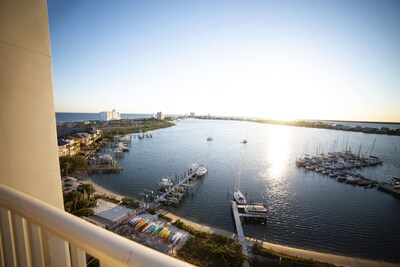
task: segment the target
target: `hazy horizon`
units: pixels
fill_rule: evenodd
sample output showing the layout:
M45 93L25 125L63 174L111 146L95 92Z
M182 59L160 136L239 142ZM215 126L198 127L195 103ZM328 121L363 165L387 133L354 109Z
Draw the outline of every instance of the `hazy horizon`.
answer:
M113 2L103 1L68 1L49 0L48 4L52 55L55 107L56 112L84 112L95 113L116 108L121 113L139 113L151 114L160 110L167 114L207 114L223 116L255 117L280 120L294 120L298 119L391 122L400 122L400 1L227 1L175 2L153 1L146 2L130 1Z

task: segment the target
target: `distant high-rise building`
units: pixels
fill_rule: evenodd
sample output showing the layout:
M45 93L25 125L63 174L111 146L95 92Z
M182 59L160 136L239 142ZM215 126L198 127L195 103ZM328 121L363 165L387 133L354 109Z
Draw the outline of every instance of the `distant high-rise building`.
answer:
M164 114L160 111L161 112L157 112L157 119L160 120L164 120Z
M194 112L190 112L190 117L194 117L195 115L195 113Z
M102 121L119 120L121 119L120 114L121 113L117 112L114 108L114 110L110 112L111 111L104 111L99 113L100 115L100 120Z

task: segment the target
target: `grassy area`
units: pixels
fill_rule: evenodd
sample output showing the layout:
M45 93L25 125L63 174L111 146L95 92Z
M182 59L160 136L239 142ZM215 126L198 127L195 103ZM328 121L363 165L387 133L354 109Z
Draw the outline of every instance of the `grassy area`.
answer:
M186 225L178 219L174 224L177 227L187 231L192 235L187 241L182 248L177 251L177 255L181 259L197 266L202 266L206 267L211 266L241 266L246 256L242 254L241 244L225 236L217 234L210 234L195 230L191 227Z
M129 208L136 209L140 207L140 206L139 202L135 201L135 199L131 198L124 197L123 199L122 197L122 204L128 207Z
M250 261L250 266L254 267L275 266L304 266L327 267L334 267L335 265L327 263L319 262L312 259L292 256L274 251L270 249L266 249L256 244L252 247L252 253L256 256Z

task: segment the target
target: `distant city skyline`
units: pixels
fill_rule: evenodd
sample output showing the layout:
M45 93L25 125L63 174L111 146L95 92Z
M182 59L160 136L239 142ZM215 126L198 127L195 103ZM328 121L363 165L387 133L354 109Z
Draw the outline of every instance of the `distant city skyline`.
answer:
M55 108L56 112L97 112L115 109L122 113L144 113L151 114L161 110L166 114L188 114L192 111L198 114L228 116L258 117L283 120L302 119L400 122L400 1L172 1L121 1L117 2L101 1L69 1L49 0L48 4L52 55Z

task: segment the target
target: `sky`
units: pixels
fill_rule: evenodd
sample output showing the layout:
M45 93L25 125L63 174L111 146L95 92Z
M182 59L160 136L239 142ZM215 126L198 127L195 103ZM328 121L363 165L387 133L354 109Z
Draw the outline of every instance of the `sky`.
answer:
M48 0L55 106L56 112L97 112L115 109L123 113L153 113L159 111L169 114L206 114L226 116L242 116L284 120L303 119L376 121L400 122L400 0L394 0L270 1L218 1L154 1Z

